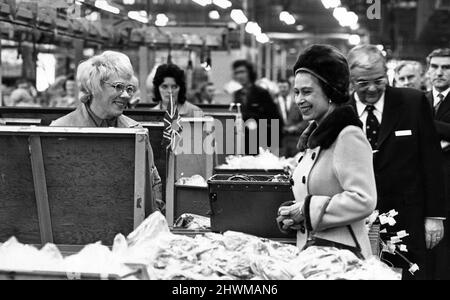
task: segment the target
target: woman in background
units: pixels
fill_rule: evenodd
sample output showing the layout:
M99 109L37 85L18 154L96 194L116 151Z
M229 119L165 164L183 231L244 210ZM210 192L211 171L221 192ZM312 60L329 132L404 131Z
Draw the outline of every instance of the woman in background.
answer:
M165 64L158 67L153 81L154 93L155 97L154 101L159 104L154 109L167 110L170 100L171 95L172 95L174 103L176 103L179 114L182 117L200 117L204 114L201 109L187 101L186 96L186 83L184 71L180 69L177 65L171 64Z

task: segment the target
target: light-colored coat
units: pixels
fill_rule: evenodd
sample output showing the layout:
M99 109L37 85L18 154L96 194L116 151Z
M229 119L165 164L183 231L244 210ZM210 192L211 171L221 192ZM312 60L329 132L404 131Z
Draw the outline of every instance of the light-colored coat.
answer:
M80 104L75 111L52 122L50 126L57 127L97 127L96 125L90 116L86 108L85 104ZM142 126L137 122L123 115L122 115L117 118L117 128L141 128Z
M298 230L297 239L298 247L303 248L308 240L308 235L355 247L355 243L347 225L351 226L361 247L362 254L366 259L372 255L368 232L364 220L375 210L377 195L373 164L372 149L362 130L355 126L347 126L341 132L330 148L323 150L319 147L306 150L293 176L294 182L293 191L297 202L305 202L306 197L312 195L309 210L305 215L309 215L312 232L303 233Z
M81 104L75 111L52 122L50 126L55 127L96 127L96 125L90 116L86 108L85 104ZM158 204L160 208L164 207L162 199L162 183L161 178L153 160L151 163L152 167L150 172L152 173L152 190ZM139 123L123 115L122 115L117 118L117 128L143 128ZM152 148L150 145L149 150L151 154L151 157L154 157Z

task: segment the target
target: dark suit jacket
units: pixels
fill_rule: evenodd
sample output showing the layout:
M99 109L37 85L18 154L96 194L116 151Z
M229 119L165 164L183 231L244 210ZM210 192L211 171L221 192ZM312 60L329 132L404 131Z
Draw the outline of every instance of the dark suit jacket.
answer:
M277 119L282 120L277 107L269 92L258 86L254 85L247 91L241 89L235 93L235 101L233 102L242 104L242 113L244 121L251 119L253 119L257 121L261 119L268 119L266 120Z
M282 137L283 122L274 100L268 91L258 86L254 85L246 91L246 89L242 89L236 92L234 96L234 102L242 104L241 108L243 120L246 121L252 119L258 122L265 119L268 123L267 134L267 144L272 146L271 136L271 120L279 120L279 129L278 136ZM250 140L250 135L248 129L246 128L245 142L246 146L245 154L257 154L255 153L251 153ZM259 139L260 134L258 132L258 151L260 146L264 146Z
M275 102L279 113L282 126L286 127L295 126L297 127L297 130L295 134L299 136L304 130L308 126L308 122L304 121L300 110L297 105L293 102L287 113L287 121L283 120L282 108L278 98L277 98Z
M435 124L440 140L450 142L450 94L449 94L439 108L436 114L434 114ZM446 187L447 209L450 210L450 147L446 147L443 151L444 151L444 166L446 175L445 179ZM432 92L426 93L426 95L432 108L434 113L434 101Z
M442 153L438 137L433 122L430 106L425 96L422 92L409 89L401 89L388 87L385 96L385 104L378 142L379 146L378 152L374 153L374 166L376 177L378 197L378 208L382 214L394 209L400 213L396 218L398 224L388 230L394 233L405 229L410 235L405 241L410 251L407 256L419 265L423 264L426 248L425 241L424 218L429 217L446 217L442 160ZM356 106L355 99L352 104Z

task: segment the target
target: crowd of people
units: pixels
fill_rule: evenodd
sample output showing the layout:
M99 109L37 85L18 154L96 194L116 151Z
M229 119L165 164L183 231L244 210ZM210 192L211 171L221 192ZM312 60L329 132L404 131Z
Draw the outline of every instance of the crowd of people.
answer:
M395 88L389 84L386 56L374 45L357 46L346 56L333 47L326 45L315 45L302 51L293 69L293 80L279 80L276 94L258 84L254 66L246 60L239 60L232 63L233 79L241 86L233 95L233 102L241 105L243 120L257 122L262 119L280 121L281 155L289 157L301 153L299 165L293 175L293 190L296 201L280 206L278 222L283 232L296 232L299 247L306 248L314 245L335 247L349 250L361 257L368 257L371 253L365 220L376 209L383 213L393 210L399 211L397 222L389 234L405 230L409 235L405 240L409 260L417 263L420 269L413 275L408 272L409 265L397 255L386 255L385 259L394 266L404 269L404 279L450 279L450 231L447 220L450 206L450 49L437 49L428 55L426 71L417 63L406 62L399 64L395 71ZM139 123L123 116L123 112L135 98L138 91L138 82L129 59L125 54L109 51L91 58L79 65L76 79L69 77L61 81L59 87L47 92L50 106L79 104L74 112L54 122L51 126L104 127L140 127ZM175 64L165 64L158 67L153 80L155 109L166 110L172 99L182 117L202 116L202 111L196 104L214 104L215 85L209 82L201 86L194 98L188 100L185 72ZM22 81L11 97L16 105L34 106L33 93L30 84ZM162 210L164 205L161 199L161 183L157 168L153 166L154 179L153 188ZM426 91L424 77L432 86Z

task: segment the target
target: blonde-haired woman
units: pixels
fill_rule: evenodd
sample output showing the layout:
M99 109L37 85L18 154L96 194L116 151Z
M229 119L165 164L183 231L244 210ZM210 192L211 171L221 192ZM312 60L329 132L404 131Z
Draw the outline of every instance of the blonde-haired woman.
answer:
M137 88L133 83L134 71L129 58L124 54L112 51L107 51L82 62L79 66L77 72L77 84L80 92L79 96L81 104L74 112L53 122L51 126L78 127L109 127L130 128L139 127L140 125L132 119L122 115L124 110L128 105Z
M137 89L136 85L137 79L134 75L134 71L129 58L124 54L117 52L107 51L82 62L77 69L77 84L80 92L79 96L81 103L75 111L53 122L50 126L61 127L106 127L129 128L138 128L142 126L135 121L123 115L123 111L128 105ZM160 209L164 211L164 203L162 200L162 186L161 179L153 162L152 165L152 189Z

